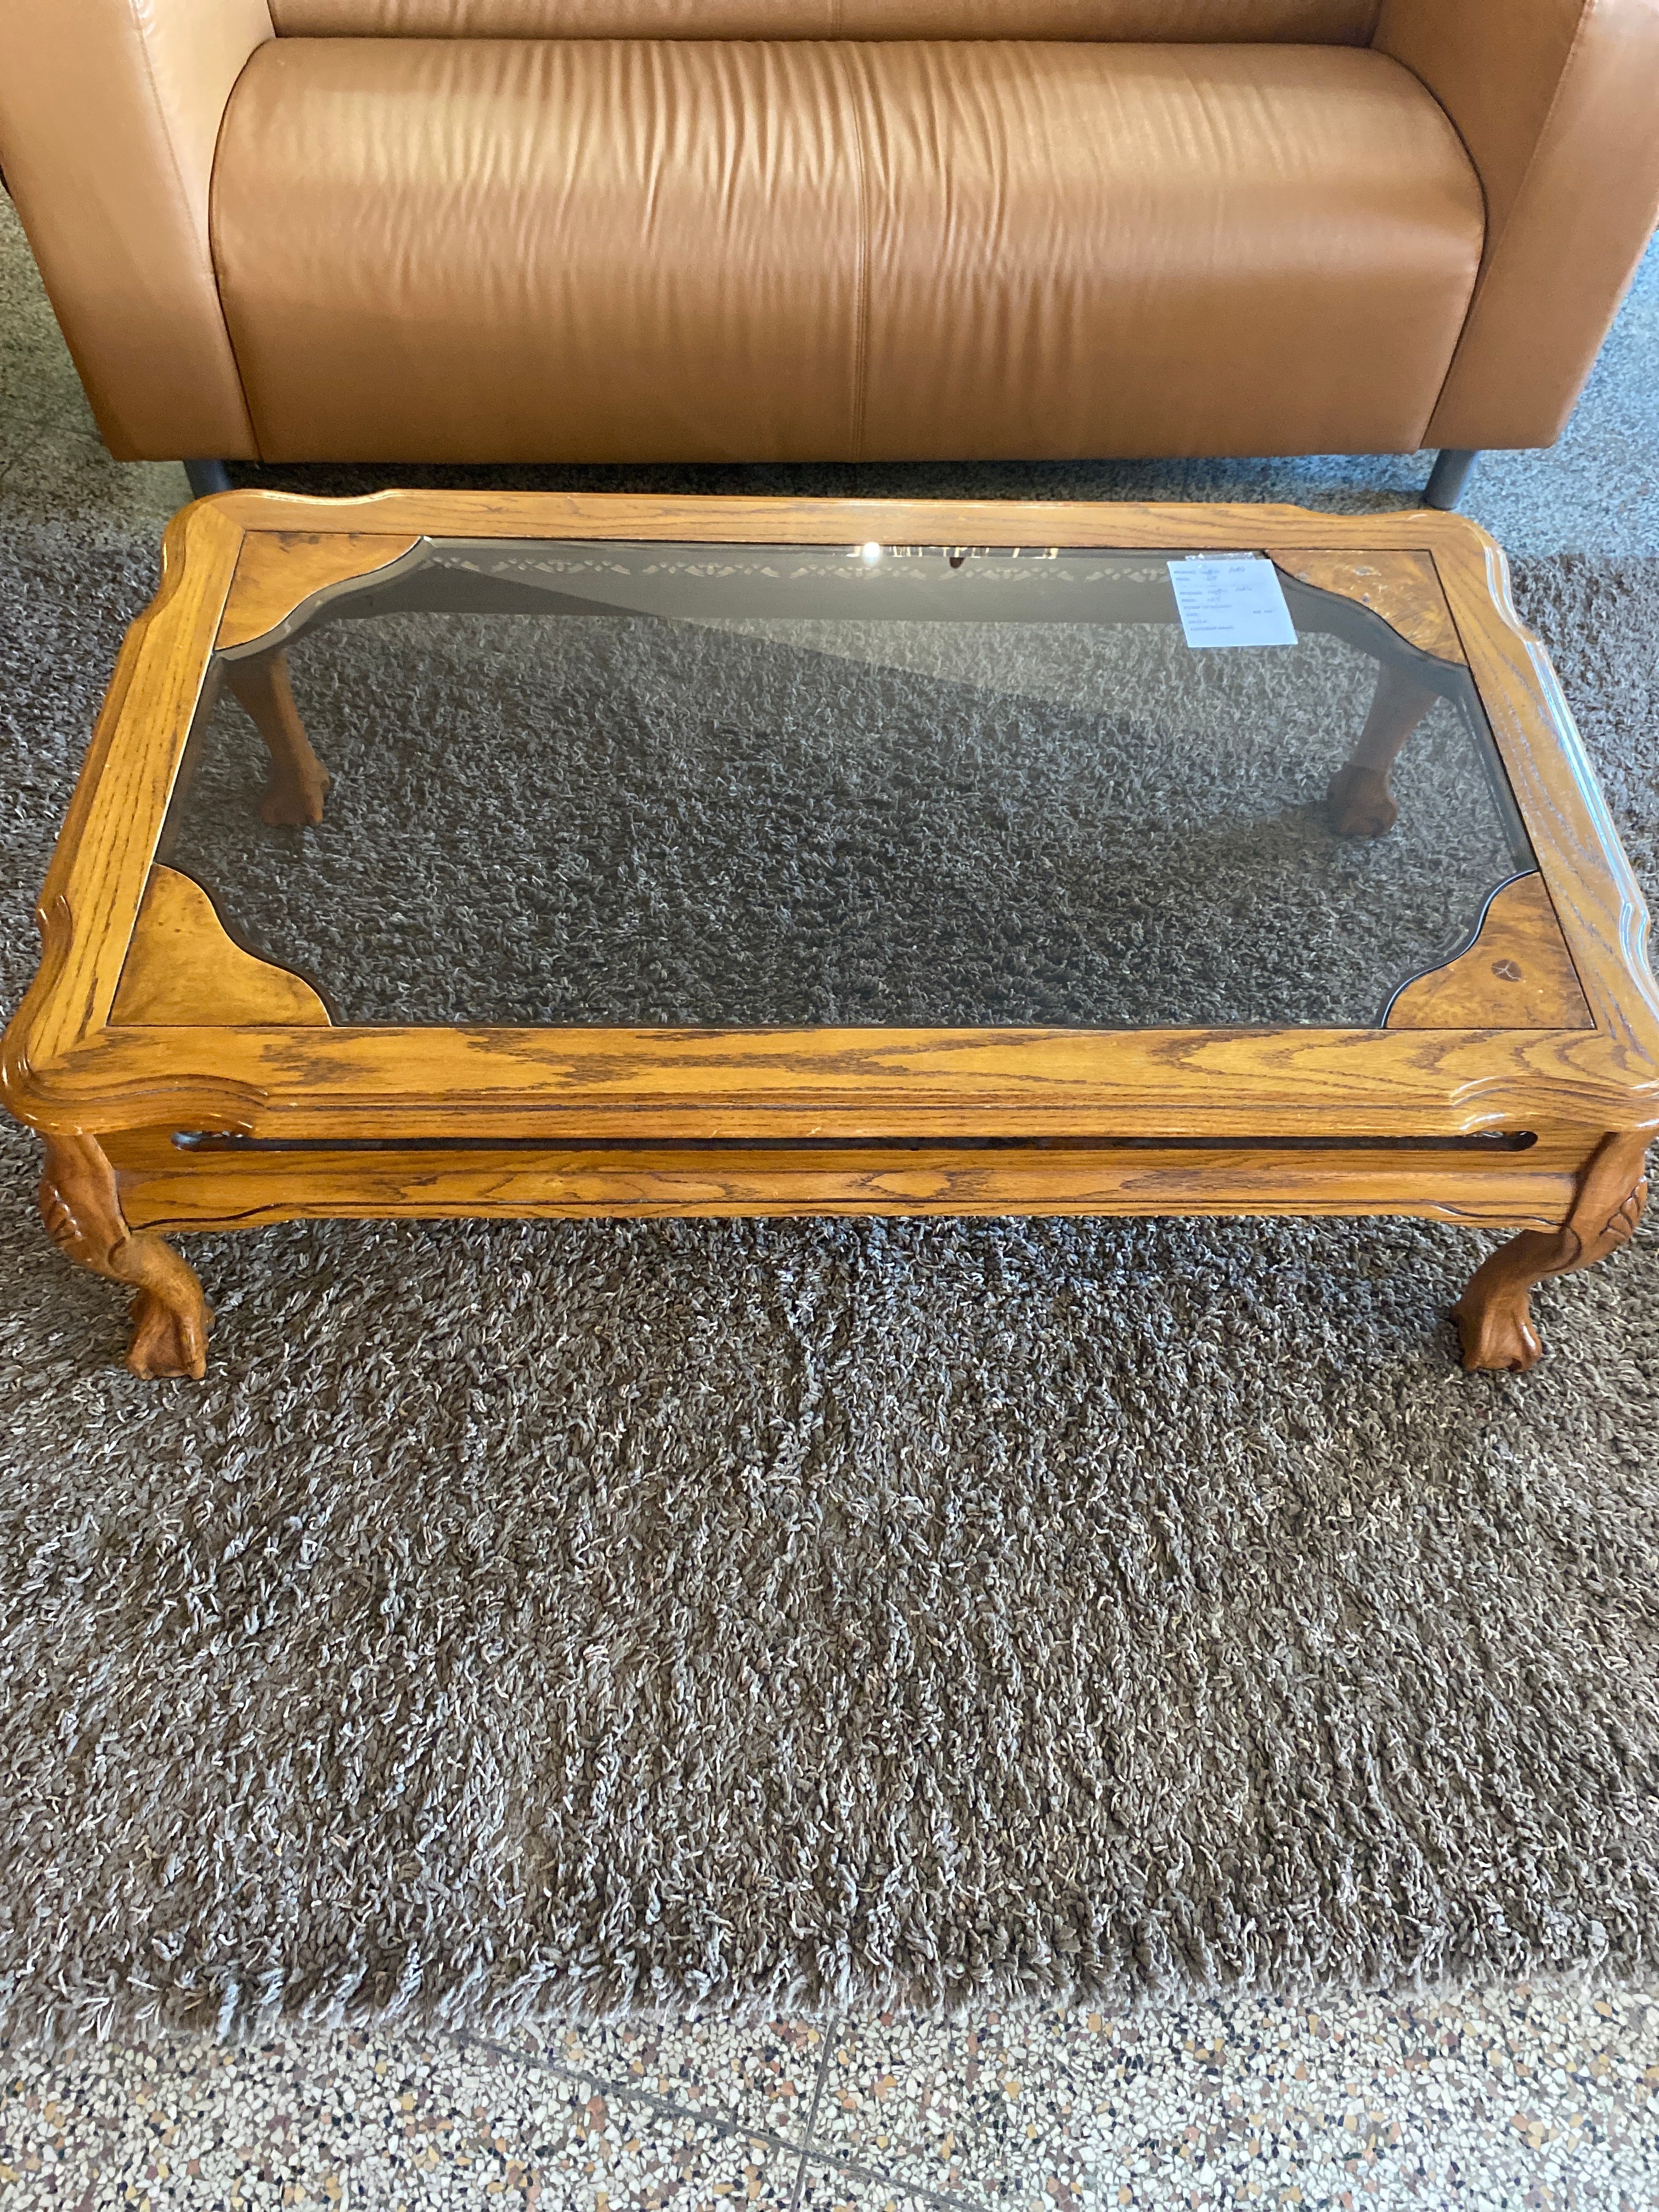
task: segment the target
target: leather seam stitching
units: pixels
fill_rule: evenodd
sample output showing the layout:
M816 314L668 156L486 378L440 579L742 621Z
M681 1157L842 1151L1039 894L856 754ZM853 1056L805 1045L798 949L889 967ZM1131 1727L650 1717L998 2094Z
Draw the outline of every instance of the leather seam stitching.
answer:
M136 0L127 0L126 13L142 57L143 70L155 111L167 149L167 159L182 205L192 217L191 227L197 234L198 249L204 254L211 267L211 251L204 226L199 226L194 222L191 197L185 180L166 106L162 100L154 60Z
M855 279L854 372L851 448L854 461L862 460L867 392L869 330L870 201L863 127L858 106L857 88L850 60L843 58L848 97L848 106L853 139L858 200L857 249Z
M232 85L216 131L213 162L210 166L208 217L208 245L210 270L224 330L227 347L234 369L257 462L264 459L258 428L252 415L246 374L243 368L224 301L218 265L214 220L214 191L218 158L229 109L237 88L254 56L251 52Z

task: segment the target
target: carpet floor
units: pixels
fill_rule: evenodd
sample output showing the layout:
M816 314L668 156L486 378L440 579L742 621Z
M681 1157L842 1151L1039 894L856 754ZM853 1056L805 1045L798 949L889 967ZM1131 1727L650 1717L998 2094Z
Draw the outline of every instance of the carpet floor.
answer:
M57 1258L32 1218L33 1140L8 1127L0 1228L0 1642L9 1689L0 1717L0 2021L21 2033L355 2019L501 2031L525 2016L704 2003L745 2014L1265 1990L1389 1989L1550 1972L1648 1977L1659 1934L1659 1637L1653 1468L1659 1453L1659 1238L1540 1297L1551 1357L1527 1380L1462 1375L1444 1313L1485 1245L1450 1229L1413 1224L854 1223L298 1226L190 1245L220 1316L207 1383L147 1388L119 1370L120 1300ZM27 519L0 543L7 1001L33 970L25 918L121 630L152 587L154 543L107 522ZM1522 603L1550 641L1639 872L1659 886L1659 562L1570 556L1522 563Z

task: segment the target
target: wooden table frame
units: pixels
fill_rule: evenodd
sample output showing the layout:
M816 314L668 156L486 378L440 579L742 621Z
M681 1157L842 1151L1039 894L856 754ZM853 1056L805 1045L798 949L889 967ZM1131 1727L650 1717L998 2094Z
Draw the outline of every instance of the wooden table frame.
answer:
M1644 1151L1659 1124L1659 992L1646 958L1649 917L1547 657L1515 616L1500 550L1464 519L1426 511L1353 519L1272 507L837 501L395 492L340 502L235 491L186 507L167 530L159 593L127 635L41 896L42 964L3 1041L0 1097L48 1140L42 1203L49 1230L70 1256L137 1290L131 1364L139 1374L203 1373L208 1313L193 1273L156 1233L323 1217L808 1213L1410 1214L1523 1231L1480 1270L1458 1310L1468 1364L1525 1368L1539 1356L1526 1293L1542 1277L1587 1264L1629 1238L1645 1197ZM140 959L139 926L161 930L157 843L215 647L282 669L275 647L318 592L405 559L428 537L1263 551L1309 583L1362 600L1409 639L1471 670L1540 865L1529 913L1512 912L1383 1029L646 1030L336 1027L295 1006L294 979L209 941L183 906L169 910L170 958ZM1388 764L1412 720L1382 688L1360 748L1332 795L1349 829L1384 827ZM283 682L263 696L237 688L273 747L272 818L313 819L324 788L284 732ZM1491 979L1522 943L1554 1013L1518 1026ZM220 1133L231 1144L180 1149L178 1131Z

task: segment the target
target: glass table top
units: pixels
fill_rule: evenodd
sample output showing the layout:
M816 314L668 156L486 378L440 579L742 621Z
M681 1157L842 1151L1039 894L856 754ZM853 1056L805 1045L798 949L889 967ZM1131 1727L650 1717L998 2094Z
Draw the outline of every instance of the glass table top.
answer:
M1283 578L1294 644L1195 647L1183 633L1167 556L1142 553L441 540L309 604L285 630L215 658L157 856L203 884L240 944L315 982L338 1021L353 1024L1144 1028L1377 1024L1401 987L1467 948L1495 890L1536 866L1468 670L1420 653L1358 602ZM1399 821L1376 837L1337 834L1326 788L1354 750L1384 670L1422 691L1425 709L1391 775ZM269 758L234 685L269 679L283 658L303 727L333 780L318 827L271 827L259 814Z

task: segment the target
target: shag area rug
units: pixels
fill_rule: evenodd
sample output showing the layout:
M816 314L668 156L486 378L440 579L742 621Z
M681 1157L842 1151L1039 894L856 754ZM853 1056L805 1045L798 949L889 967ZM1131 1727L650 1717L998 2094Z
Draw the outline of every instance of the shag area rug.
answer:
M3 1365L0 1440L0 2021L20 2032L370 2018L490 2027L522 2014L709 2003L751 2013L1068 1996L1387 1986L1578 1970L1645 1978L1659 1937L1659 1241L1541 1293L1547 1362L1525 1381L1461 1374L1444 1314L1485 1245L1451 1229L1408 1224L795 1223L294 1227L191 1244L219 1318L207 1383L145 1387L124 1374L119 1297L53 1254L32 1216L34 1146L3 1132ZM151 588L147 549L38 529L0 547L0 731L5 750L6 996L15 1001L35 958L24 920L123 624ZM1639 870L1659 884L1659 563L1558 560L1523 567L1522 602L1553 645Z

